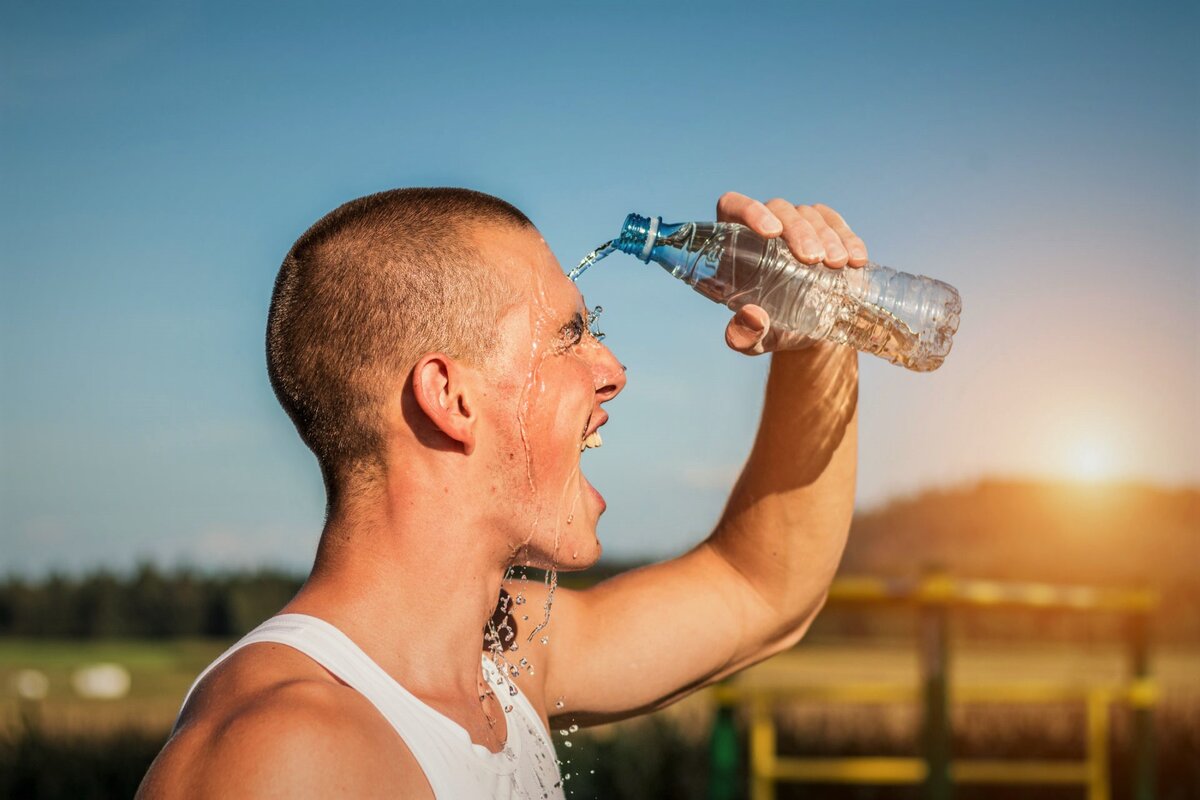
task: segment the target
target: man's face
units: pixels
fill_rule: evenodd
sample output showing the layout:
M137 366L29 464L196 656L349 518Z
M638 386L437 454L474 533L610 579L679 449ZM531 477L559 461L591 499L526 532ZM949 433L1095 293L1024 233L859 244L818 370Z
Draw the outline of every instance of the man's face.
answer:
M606 504L579 469L585 442L609 416L600 406L624 388L624 371L611 352L590 334L584 300L535 229L491 229L479 237L486 259L506 276L516 302L500 322L497 345L486 369L491 379L487 405L490 439L488 458L494 459L497 524L508 532L515 563L578 570L594 564L601 552L595 525Z

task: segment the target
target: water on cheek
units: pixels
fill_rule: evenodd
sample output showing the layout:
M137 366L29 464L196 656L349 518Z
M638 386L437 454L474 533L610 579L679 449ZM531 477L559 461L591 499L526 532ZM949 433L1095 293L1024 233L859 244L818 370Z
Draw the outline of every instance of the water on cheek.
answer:
M534 272L534 283L536 302L530 309L530 353L526 378L518 403L517 420L525 457L527 480L533 512L529 531L524 541L513 550L513 562L509 571L510 579L516 570L521 550L526 552L525 567L529 566L528 549L541 523L541 505L534 474L532 450L528 433L528 422L531 410L545 393L545 383L541 376L543 365L546 359L553 356L543 342L543 335L554 322L546 317L545 309L551 308L542 277ZM561 511L570 483L569 477L559 498L553 533L554 537L549 568L546 572L545 581L547 588L542 620L526 638L530 642L548 625L554 592L557 586L557 553L560 542ZM526 570L519 570L521 586L514 600L518 606L525 603ZM542 635L539 641L548 645L548 636Z

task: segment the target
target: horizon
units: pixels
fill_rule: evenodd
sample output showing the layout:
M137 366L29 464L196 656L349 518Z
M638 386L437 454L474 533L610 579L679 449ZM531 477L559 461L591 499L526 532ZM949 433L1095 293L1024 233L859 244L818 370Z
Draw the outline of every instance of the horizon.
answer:
M1090 479L1009 475L996 474L949 484L924 487L914 492L888 497L869 507L855 506L854 522L896 511L897 507L955 494L967 494L994 487L1039 491L1104 493L1105 502L1121 492L1140 492L1170 494L1200 494L1200 482L1175 485L1123 479ZM254 563L220 562L205 563L182 560L170 561L150 558L136 560L121 564L81 564L66 566L47 564L34 569L12 569L0 564L0 582L15 580L44 580L54 576L77 578L100 574L128 577L147 566L164 573L186 572L204 576L230 574L277 573L292 577L307 575L312 562L260 561ZM580 570L563 571L560 575L586 575L594 570L604 573L614 568L623 568L652 563L656 560L652 555L614 554L605 549L599 561L590 567ZM542 572L528 567L531 574Z
M1200 54L1193 41L1200 19L1197 5L1064 2L1033 7L936 2L817 7L771 2L744 16L707 2L676 5L671 31L624 25L626 13L605 8L540 6L523 14L485 4L459 4L455 14L374 2L332 15L310 2L276 15L228 2L20 6L0 35L7 79L0 85L0 239L0 546L0 571L180 561L214 564L310 563L326 506L319 471L269 390L261 344L275 271L295 237L344 200L396 185L465 185L509 199L533 219L566 270L616 231L631 210L672 221L710 219L721 191L830 204L866 240L872 261L944 280L959 289L965 306L953 349L939 371L918 375L865 355L861 359L858 509L999 473L1200 485L1200 187ZM608 408L604 448L588 451L583 470L610 503L598 533L610 557L667 558L697 543L711 528L754 437L767 361L728 352L721 334L729 313L631 258L614 254L579 279L589 307L603 305L606 343L629 368L629 386ZM805 58L779 61L803 40Z

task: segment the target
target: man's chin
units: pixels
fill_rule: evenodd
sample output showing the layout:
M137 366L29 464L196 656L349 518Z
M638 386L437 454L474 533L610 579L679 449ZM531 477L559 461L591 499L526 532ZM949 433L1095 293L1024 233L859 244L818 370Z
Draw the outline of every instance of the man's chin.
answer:
M560 572L575 572L588 569L596 564L602 554L602 545L594 535L589 543L575 545L569 540L560 543L556 553L552 554L545 554L530 559L529 566L537 569L546 570L553 568Z
M559 572L575 572L589 569L597 563L602 553L602 544L597 540L585 552L582 548L574 552L572 557L560 559L555 566Z

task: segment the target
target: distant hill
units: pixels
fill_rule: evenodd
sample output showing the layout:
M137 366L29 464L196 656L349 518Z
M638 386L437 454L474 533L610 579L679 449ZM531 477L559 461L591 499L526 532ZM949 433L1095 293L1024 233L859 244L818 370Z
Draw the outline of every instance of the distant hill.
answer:
M960 576L1093 584L1148 584L1163 588L1200 580L1200 488L1166 489L1134 484L1087 484L988 480L972 485L926 492L856 515L841 572L915 576L927 565L939 565Z
M956 576L1019 581L1041 581L1073 585L1148 586L1161 591L1162 603L1156 626L1161 639L1200 641L1200 488L1169 489L1137 484L1104 484L986 479L976 484L923 492L856 515L839 575L918 576L928 567L939 567ZM1044 615L1010 627L1026 634L1039 627L1102 637L1116 631L1117 620L1094 625L1070 614L1051 619ZM834 610L817 628L831 633L863 628L853 614ZM972 627L1003 634L1006 623L987 613L972 615ZM883 632L885 624L869 620L866 628Z

